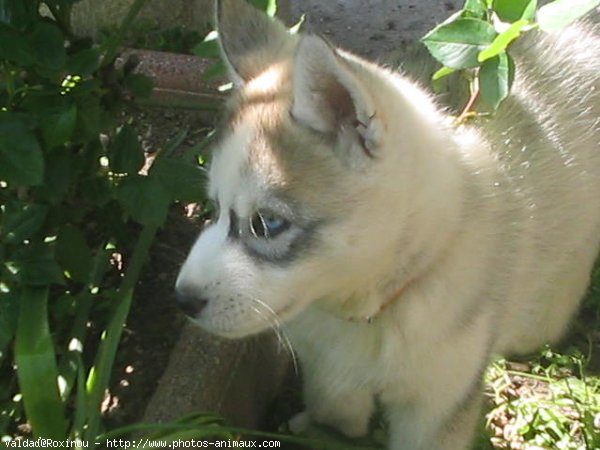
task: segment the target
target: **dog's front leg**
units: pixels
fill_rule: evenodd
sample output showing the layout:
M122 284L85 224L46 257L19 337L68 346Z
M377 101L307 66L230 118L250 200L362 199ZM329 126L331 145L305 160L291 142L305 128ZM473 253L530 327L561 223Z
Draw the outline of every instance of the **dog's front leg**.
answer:
M358 437L367 435L370 419L374 409L374 395L369 389L362 387L353 389L341 390L334 386L323 384L310 377L306 377L304 385L306 410L293 418L290 422L290 426L293 432L300 432L313 422L333 427L349 437Z

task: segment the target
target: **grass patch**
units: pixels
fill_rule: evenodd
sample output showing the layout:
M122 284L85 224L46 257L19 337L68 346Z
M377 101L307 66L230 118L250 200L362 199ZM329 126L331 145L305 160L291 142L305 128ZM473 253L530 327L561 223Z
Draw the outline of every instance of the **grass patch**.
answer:
M492 435L491 441L495 449L532 449L589 450L600 448L600 378L586 373L588 360L579 349L572 349L564 353L557 353L547 346L538 356L529 361L517 363L501 360L491 366L486 377L487 392L491 399L493 407L487 416L487 426Z

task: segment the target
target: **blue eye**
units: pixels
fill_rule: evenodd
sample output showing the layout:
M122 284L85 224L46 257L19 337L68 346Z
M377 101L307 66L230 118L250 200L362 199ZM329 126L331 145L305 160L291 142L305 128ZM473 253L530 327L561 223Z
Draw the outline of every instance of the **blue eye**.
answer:
M250 228L253 235L258 238L263 239L268 239L273 238L285 231L289 228L290 222L278 215L268 212L256 211L250 220Z

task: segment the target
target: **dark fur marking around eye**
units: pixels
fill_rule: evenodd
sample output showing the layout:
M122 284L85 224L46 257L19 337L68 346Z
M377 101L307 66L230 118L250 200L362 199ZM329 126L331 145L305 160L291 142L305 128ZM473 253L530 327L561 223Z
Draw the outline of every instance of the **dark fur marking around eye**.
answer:
M229 214L230 224L228 236L231 239L238 239L240 236L239 218L233 209L230 209Z
M318 240L316 231L323 222L317 221L302 228L290 243L284 251L274 252L266 252L260 251L248 242L244 242L244 248L247 254L258 262L283 266L290 264L299 259L310 252Z

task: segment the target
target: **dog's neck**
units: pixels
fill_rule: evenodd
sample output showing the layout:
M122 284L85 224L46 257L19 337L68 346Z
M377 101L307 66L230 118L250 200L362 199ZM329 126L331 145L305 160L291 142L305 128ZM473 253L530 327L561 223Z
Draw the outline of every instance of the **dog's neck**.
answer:
M323 298L315 304L316 308L340 320L355 324L363 323L368 324L376 322L386 312L402 301L404 295L412 287L428 272L428 266L423 267L416 261L412 261L413 272L403 269L394 271L394 276L385 281L380 281L370 288L349 294L345 297L334 297ZM423 271L415 270L418 265Z
M345 319L350 322L357 322L372 323L378 319L383 313L394 305L402 298L403 294L407 291L410 286L414 284L414 279L410 279L399 287L395 289L392 293L385 297L378 310L374 314L365 316L354 316L346 317Z

